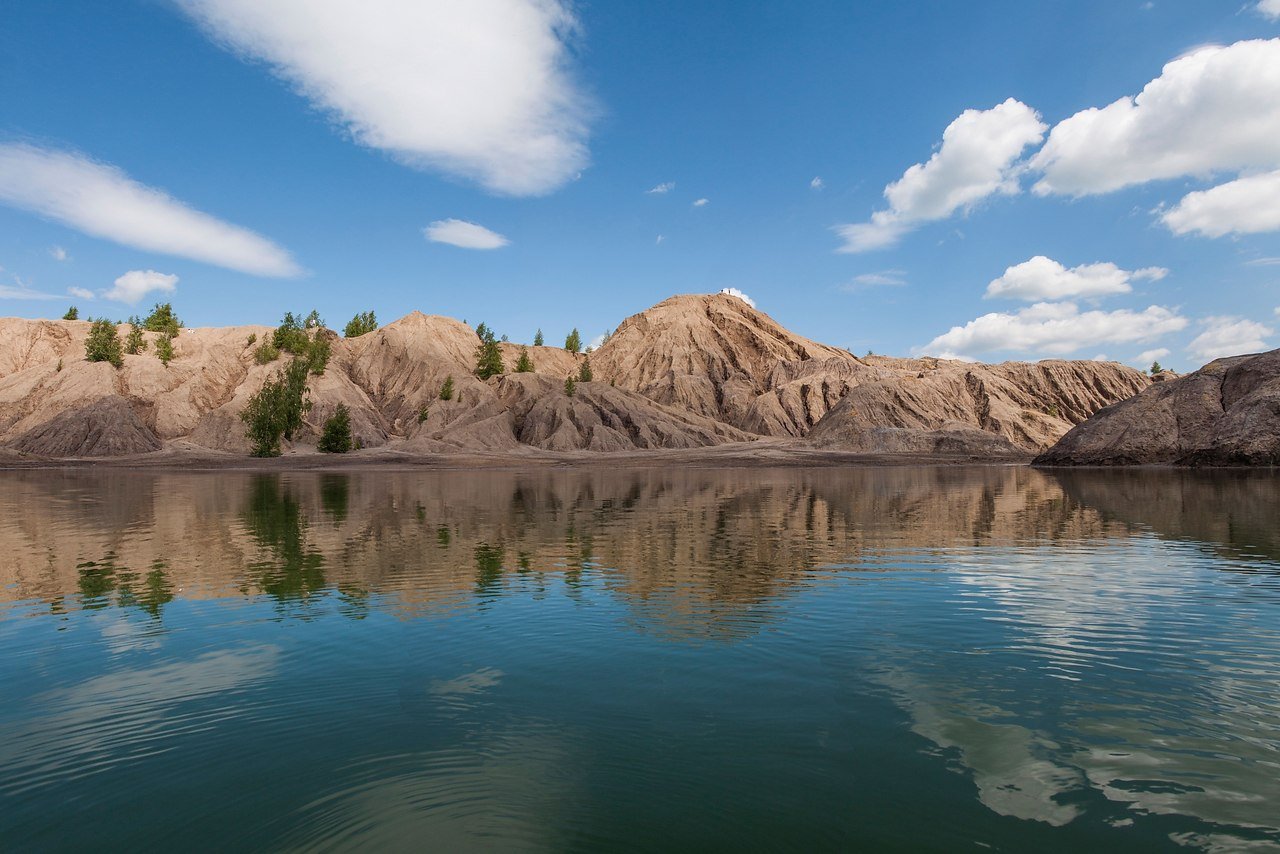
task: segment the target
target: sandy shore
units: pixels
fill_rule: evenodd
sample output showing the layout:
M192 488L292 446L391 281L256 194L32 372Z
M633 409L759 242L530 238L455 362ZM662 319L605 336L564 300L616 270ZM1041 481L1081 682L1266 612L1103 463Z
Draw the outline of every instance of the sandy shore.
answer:
M61 469L146 469L196 471L284 471L517 469L555 467L657 468L667 467L726 468L819 467L916 465L1026 465L1033 455L978 458L971 455L870 454L845 452L792 442L766 440L693 449L649 450L612 453L586 452L552 452L533 449L519 453L460 452L445 454L414 454L379 448L339 455L323 454L307 449L290 451L278 457L264 459L184 448L170 448L149 454L122 457L51 459L11 453L0 454L0 470Z

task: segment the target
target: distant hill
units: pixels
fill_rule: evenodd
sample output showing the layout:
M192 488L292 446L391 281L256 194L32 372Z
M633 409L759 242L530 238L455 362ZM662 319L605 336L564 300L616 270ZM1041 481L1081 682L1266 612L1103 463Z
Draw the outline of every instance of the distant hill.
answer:
M722 294L675 296L627 319L590 358L595 378L566 395L564 379L578 371L584 356L549 347L529 347L534 373L507 373L482 382L472 374L478 337L470 327L453 319L414 313L360 337L348 340L322 329L333 351L324 375L310 377L311 410L290 451L313 452L320 426L341 402L351 411L353 433L363 448L414 455L480 452L516 456L697 448L755 442L877 454L936 455L987 458L1029 458L1101 408L1133 396L1150 384L1144 373L1113 363L1057 361L987 365L935 359L866 358L795 335L739 298ZM0 449L35 458L123 457L157 452L244 455L249 449L240 415L252 395L289 359L259 365L253 353L273 329L256 326L184 329L174 341L175 356L166 368L153 353L157 333L145 333L152 346L141 355L125 355L122 368L84 359L89 322L0 318ZM501 344L506 370L512 372L521 345ZM448 401L437 397L448 376L456 391Z

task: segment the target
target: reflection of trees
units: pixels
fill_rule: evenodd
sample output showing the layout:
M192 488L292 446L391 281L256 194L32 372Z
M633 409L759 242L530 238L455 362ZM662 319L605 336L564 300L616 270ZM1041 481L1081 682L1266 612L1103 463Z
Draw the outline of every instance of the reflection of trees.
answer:
M242 514L244 525L260 546L273 554L273 560L250 563L248 568L262 591L283 602L302 599L323 590L326 583L323 554L309 547L306 541L307 525L299 501L277 475L257 475L253 479L249 492L249 499Z
M166 566L162 561L155 561L149 571L142 576L117 563L118 557L114 552L108 552L101 560L84 562L77 565L78 575L78 591L81 598L81 607L89 611L111 606L140 609L156 619L160 618L163 607L174 599L173 588L165 572Z

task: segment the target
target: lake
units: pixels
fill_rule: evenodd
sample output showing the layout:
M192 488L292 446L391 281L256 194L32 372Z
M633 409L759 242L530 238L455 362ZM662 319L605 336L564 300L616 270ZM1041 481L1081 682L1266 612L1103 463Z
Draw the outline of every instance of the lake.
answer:
M1075 851L1280 849L1280 475L1262 472L1049 472L997 466L822 469L427 471L292 474L39 471L0 474L0 850L581 850L716 851L821 849Z

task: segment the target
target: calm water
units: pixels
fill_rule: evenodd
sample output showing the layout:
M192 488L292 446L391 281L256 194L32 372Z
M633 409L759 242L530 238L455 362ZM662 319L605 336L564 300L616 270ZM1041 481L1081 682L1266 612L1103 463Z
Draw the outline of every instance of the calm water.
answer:
M1048 474L1018 468L753 471L306 474L0 473L0 850L436 849L563 850L1123 850L1280 848L1280 475L1150 472Z

